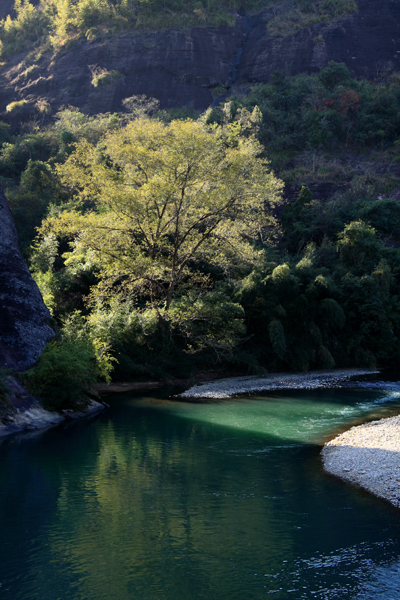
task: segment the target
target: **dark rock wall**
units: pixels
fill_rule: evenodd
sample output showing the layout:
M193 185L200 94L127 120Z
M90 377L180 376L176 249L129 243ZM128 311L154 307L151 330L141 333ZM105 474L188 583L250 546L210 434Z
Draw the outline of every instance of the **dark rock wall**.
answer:
M212 89L219 85L225 86L229 84L233 58L244 40L243 19L238 18L236 28L225 27L185 30L169 30L145 33L134 31L89 41L82 39L67 51L60 51L52 65L50 52L44 56L40 63L30 70L20 64L22 56L15 57L6 70L0 72L0 111L5 111L6 105L14 100L23 98L32 102L31 107L33 112L35 100L45 97L51 104L53 112L62 106L72 105L90 113L122 110L121 100L138 93L159 99L163 108L186 106L201 110L213 101ZM91 83L93 68L118 70L123 76L113 83L95 88ZM14 119L19 115L10 115Z
M267 82L274 71L279 70L292 74L316 71L332 60L346 63L355 76L378 78L388 65L395 69L400 68L400 2L396 0L357 0L359 12L343 20L312 26L286 38L271 38L266 29L271 15L267 10L253 17L236 16L236 27L196 28L191 30L133 31L87 41L83 38L54 56L49 52L37 63L29 66L24 61L25 55L16 56L0 73L0 109L3 119L15 121L30 118L35 112L35 101L46 98L51 104L53 113L61 107L71 105L89 113L120 111L122 99L138 93L158 98L163 108L190 107L203 110L214 101L213 89L218 86L231 87L237 84ZM119 71L123 77L106 86L93 87L91 71L93 67ZM23 98L31 103L18 114L7 115L4 111L8 103Z
M15 0L2 0L0 4L0 19L4 19L8 16L7 15L11 14L11 16L14 16L14 6Z
M44 303L38 288L31 276L21 253L17 234L8 204L3 191L0 186L0 367L6 367L21 370L31 367L38 359L46 343L52 339L54 333L48 324L50 314Z
M245 46L238 74L238 82L267 82L274 71L279 70L291 75L319 70L327 65L329 61L344 62L355 76L371 78L379 78L383 70L389 66L395 69L400 69L400 2L389 0L357 0L358 12L348 18L328 24L319 24L298 32L292 36L284 38L270 38L267 33L268 14L264 13L258 17L252 19L252 29Z

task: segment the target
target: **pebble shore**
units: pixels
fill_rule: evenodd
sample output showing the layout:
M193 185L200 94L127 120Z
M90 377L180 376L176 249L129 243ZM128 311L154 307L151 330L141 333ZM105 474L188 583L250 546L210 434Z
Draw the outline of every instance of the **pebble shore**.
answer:
M311 389L340 387L351 379L373 373L369 370L363 369L336 369L332 370L327 370L315 371L307 373L285 373L271 374L264 377L253 376L251 377L237 377L222 379L212 382L194 386L182 393L177 395L178 398L203 398L222 399L231 397L235 395L255 392L260 391L271 391L283 389Z
M354 427L330 441L324 447L321 453L325 470L330 473L354 484L358 485L372 493L391 502L395 507L400 507L400 415L368 423Z

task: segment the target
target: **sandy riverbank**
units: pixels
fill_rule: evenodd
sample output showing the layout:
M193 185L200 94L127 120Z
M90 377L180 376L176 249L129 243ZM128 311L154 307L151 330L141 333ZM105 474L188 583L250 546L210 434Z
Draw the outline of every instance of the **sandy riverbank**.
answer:
M310 389L339 387L343 384L348 382L350 379L373 373L369 370L365 369L336 369L332 370L327 370L315 371L307 373L276 373L261 377L256 376L248 377L235 377L217 380L216 381L194 386L177 396L180 398L210 398L219 399L228 398L235 395L255 392L260 391L272 391L282 389Z
M327 443L321 452L325 470L331 474L358 485L372 493L389 501L396 507L400 507L400 416L375 421L354 427Z

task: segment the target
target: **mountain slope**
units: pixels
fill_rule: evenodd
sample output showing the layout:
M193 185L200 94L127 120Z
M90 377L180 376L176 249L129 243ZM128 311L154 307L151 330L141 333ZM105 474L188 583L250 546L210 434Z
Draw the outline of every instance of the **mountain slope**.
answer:
M400 3L388 0L377 3L373 0L358 0L358 12L343 19L316 24L286 36L281 26L278 37L271 28L274 16L271 10L266 10L254 16L236 15L236 27L209 27L152 31L134 30L111 34L99 33L90 41L83 37L70 42L55 53L51 48L42 54L22 53L7 62L0 73L1 96L0 109L3 119L28 118L37 112L36 104L39 99L48 102L53 113L62 106L71 105L91 114L121 110L123 99L138 93L159 99L162 108L188 107L203 110L220 94L236 85L268 81L273 71L280 70L292 75L302 72L312 72L327 65L330 60L345 63L355 76L379 79L384 71L397 69L400 55ZM8 104L25 99L26 104L12 113L5 111Z

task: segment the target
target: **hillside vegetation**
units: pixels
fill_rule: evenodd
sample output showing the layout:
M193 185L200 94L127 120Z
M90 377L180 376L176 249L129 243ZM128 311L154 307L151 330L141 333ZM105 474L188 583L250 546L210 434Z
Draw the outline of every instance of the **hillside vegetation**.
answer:
M37 368L29 377L34 390L54 390L65 374L73 380L62 385L78 396L75 378L80 374L67 359L74 347L80 358L83 385L92 377L126 379L189 376L209 367L253 373L284 369L305 370L338 366L397 366L399 361L400 311L400 177L399 156L400 123L398 74L389 72L380 82L356 81L343 64L332 63L317 74L290 78L276 72L270 84L239 91L224 103L190 119L178 111L161 111L156 101L137 96L126 100L124 114L87 116L72 108L58 112L53 124L44 128L36 121L26 133L11 137L5 124L1 128L0 170L27 259L59 329L58 339L47 350Z
M355 12L357 8L354 0L319 0L315 2L308 0L299 0L291 3L279 0L189 0L41 0L35 5L26 0L15 0L13 15L7 15L0 23L0 55L4 60L18 52L33 45L52 47L56 50L80 36L85 36L89 40L104 33L116 33L127 29L138 28L152 29L194 27L227 25L234 26L237 10L255 12L264 8L271 12L268 27L270 34L276 36L287 36L298 30L321 22L335 20Z

